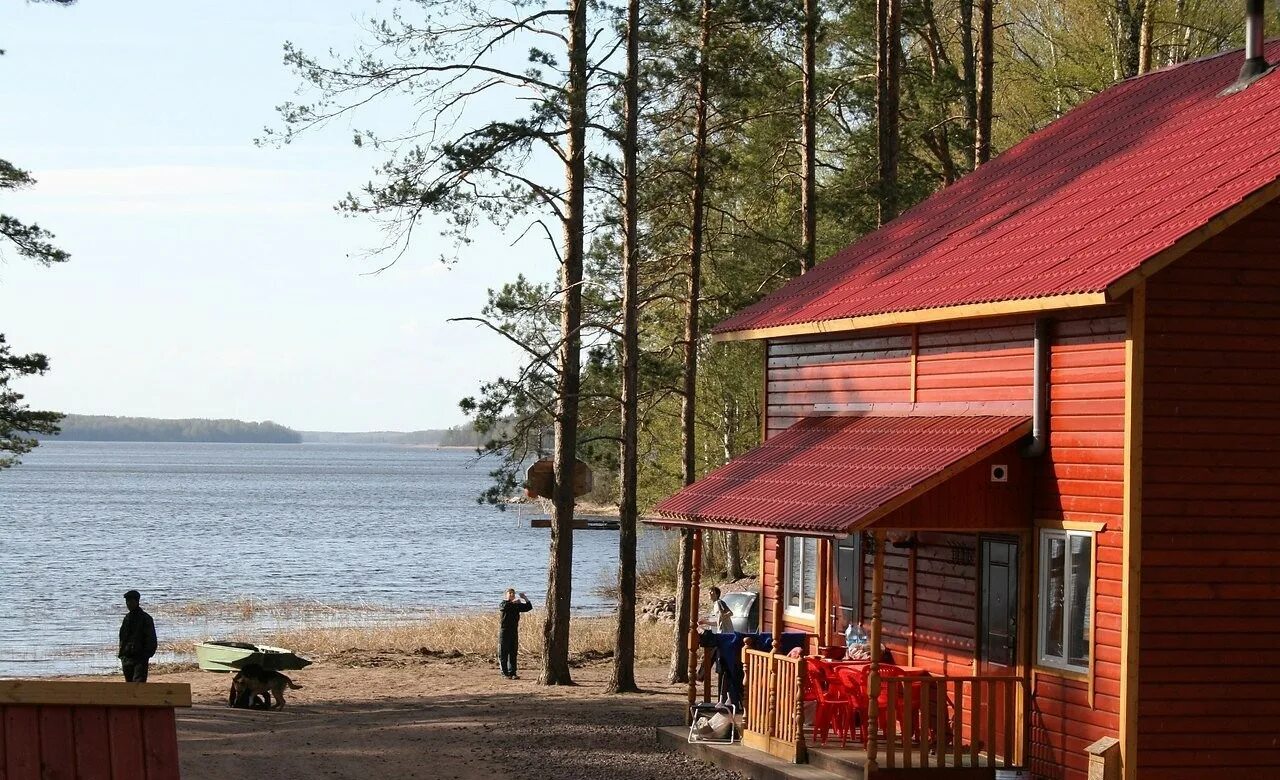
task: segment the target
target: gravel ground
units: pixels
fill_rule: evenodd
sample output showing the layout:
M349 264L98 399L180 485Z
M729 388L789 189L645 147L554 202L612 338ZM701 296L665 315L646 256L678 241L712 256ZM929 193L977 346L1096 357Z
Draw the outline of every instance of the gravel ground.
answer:
M666 668L654 665L637 670L644 694L615 697L602 691L610 667L600 662L575 669L575 687L540 687L530 678L507 682L485 663L380 656L320 663L292 676L304 689L288 692L288 707L277 712L234 710L225 707L227 676L196 672L153 675L151 680L190 682L196 706L178 712L182 775L187 780L234 778L270 778L280 780L323 778L477 780L492 778L552 780L732 780L740 776L658 748L653 728L680 722L683 705L682 688L662 683Z

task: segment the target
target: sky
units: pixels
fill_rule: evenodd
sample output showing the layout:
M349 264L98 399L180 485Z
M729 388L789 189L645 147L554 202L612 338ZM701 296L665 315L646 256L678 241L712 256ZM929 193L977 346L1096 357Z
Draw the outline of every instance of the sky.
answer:
M33 174L35 188L0 194L0 211L51 230L72 261L52 268L37 267L0 247L0 327L15 352L44 352L53 362L50 374L18 384L32 407L74 413L271 420L303 430L407 430L444 427L465 421L456 404L484 380L513 370L517 357L510 346L475 325L446 320L480 313L487 291L522 273L544 279L555 270L547 245L486 230L459 253L428 224L403 260L380 274L367 273L386 262L366 255L382 238L373 223L337 215L331 206L344 194L367 180L380 155L351 144L352 124L341 122L284 148L257 148L252 140L276 121L275 106L292 97L299 82L282 64L282 44L289 39L308 51L349 50L360 35L359 19L389 7L364 0L176 2L81 2L70 7L0 0L0 156ZM441 264L441 254L457 255L454 264Z

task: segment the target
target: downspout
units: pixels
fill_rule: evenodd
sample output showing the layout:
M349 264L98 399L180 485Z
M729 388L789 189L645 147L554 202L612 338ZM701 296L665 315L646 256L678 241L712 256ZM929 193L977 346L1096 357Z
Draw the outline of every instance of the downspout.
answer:
M1042 456L1047 451L1049 434L1049 360L1051 319L1042 318L1035 321L1033 343L1033 416L1032 440L1023 447L1021 454L1028 459Z

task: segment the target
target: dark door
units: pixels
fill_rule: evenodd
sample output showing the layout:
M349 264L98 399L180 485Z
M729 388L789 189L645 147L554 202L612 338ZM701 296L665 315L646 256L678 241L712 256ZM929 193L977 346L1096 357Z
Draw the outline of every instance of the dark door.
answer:
M839 588L839 605L838 612L832 616L835 632L843 631L846 626L859 621L861 616L862 580L862 566L861 533L855 533L837 541L835 558L837 579Z
M1019 577L1019 546L1017 540L983 539L981 545L982 573L980 639L980 665L985 674L1009 674L1017 664L1017 630L1019 599L1018 589Z
M1004 539L981 539L981 562L982 570L979 663L980 675L1004 676L1016 674L1019 604L1019 545L1017 541ZM1016 715L1008 710L1008 704L997 699L998 703L992 703L994 710L995 732L986 748L997 754L1002 754L1008 730L1014 726Z

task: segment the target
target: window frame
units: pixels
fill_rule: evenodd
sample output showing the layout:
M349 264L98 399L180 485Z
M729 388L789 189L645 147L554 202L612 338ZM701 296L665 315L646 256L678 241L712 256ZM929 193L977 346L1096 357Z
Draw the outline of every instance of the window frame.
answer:
M1037 544L1036 665L1041 668L1062 673L1087 675L1091 672L1095 651L1093 630L1096 618L1096 582L1095 578L1097 549L1096 531L1067 527L1037 528ZM1073 579L1070 564L1070 541L1074 537L1087 539L1089 555L1088 580L1088 608L1085 614L1086 624L1081 627L1088 652L1087 661L1084 665L1071 663L1070 654ZM1063 654L1059 656L1046 654L1045 648L1049 624L1048 619L1049 591L1047 579L1049 574L1049 540L1053 538L1061 539L1064 543L1063 596L1062 608Z
M818 584L821 574L818 570L818 562L817 539L809 537L787 536L784 541L785 564L780 568L783 574L781 578L784 614L791 617L812 621L817 619L817 596ZM796 541L800 544L801 565L799 605L794 608L791 604L792 588L791 565L793 554L793 545ZM804 611L805 591L805 572L810 562L805 555L806 542L812 542L814 546L812 563L814 574L813 580L815 593L810 594L814 604L814 611Z

